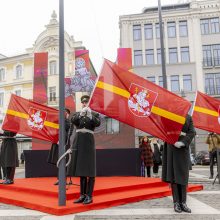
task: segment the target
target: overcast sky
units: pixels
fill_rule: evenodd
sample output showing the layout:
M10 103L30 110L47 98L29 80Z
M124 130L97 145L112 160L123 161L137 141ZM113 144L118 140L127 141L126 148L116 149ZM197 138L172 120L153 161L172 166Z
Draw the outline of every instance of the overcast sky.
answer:
M155 6L157 5L158 0L109 0L64 0L65 7L64 11L65 15L65 29L69 35L73 35L76 41L82 41L84 46L90 51L90 57L97 71L99 71L104 57L112 61L115 61L118 47L119 47L119 28L118 24L120 15L141 13L144 7ZM44 26L48 24L54 9L59 16L59 0L0 0L0 53L9 56L24 52L26 48L32 47L39 34L46 29ZM161 0L161 5L172 4L185 0Z

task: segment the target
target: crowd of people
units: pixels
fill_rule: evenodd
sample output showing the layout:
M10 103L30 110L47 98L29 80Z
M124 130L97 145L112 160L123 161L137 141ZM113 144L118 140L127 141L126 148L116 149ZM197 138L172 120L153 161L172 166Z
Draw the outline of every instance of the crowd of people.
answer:
M145 169L146 171L147 177L151 177L151 169L153 166L153 177L159 177L158 173L159 171L159 166L162 165L162 161L161 156L162 158L162 153L163 145L159 144L159 140L158 139L154 137L155 138L150 139L146 136L144 136L141 140L139 147L141 151L142 167L142 176L145 176Z

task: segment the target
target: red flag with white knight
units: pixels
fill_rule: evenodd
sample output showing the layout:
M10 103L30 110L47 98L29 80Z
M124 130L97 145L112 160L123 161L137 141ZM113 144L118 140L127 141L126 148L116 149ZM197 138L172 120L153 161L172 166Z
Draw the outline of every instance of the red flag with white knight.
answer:
M171 144L175 143L178 139L184 123L187 114L191 106L190 102L163 88L127 70L121 68L117 65L105 59L102 69L91 96L89 105L93 110L127 124L159 138Z
M193 117L194 126L198 128L212 132L219 133L220 135L220 100L217 99L209 96L198 91L197 92L194 109L192 117Z
M58 119L58 110L55 109L23 98L19 96L12 94L10 101L2 127L3 130L7 130L22 134L30 137L39 139L52 142L53 143L57 143L58 141L59 130Z

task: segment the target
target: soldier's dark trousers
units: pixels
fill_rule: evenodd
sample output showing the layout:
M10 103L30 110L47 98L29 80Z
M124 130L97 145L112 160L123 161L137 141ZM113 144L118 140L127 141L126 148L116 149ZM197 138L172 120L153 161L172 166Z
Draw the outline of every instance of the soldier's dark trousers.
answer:
M12 181L14 181L15 169L15 167L7 167L6 179L8 179Z
M171 184L172 191L173 201L175 203L186 203L186 187L187 187L186 185L176 184Z

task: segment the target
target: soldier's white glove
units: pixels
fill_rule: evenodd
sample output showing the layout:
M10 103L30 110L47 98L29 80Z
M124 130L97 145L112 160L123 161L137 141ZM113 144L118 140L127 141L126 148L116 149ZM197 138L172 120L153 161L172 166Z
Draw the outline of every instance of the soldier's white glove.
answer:
M177 142L173 145L177 148L180 148L186 145L182 142L180 141Z
M85 116L85 115L87 111L87 107L85 107L81 110L80 115L81 116Z
M90 108L88 106L87 108L87 118L88 116L91 120L92 118L92 112Z

